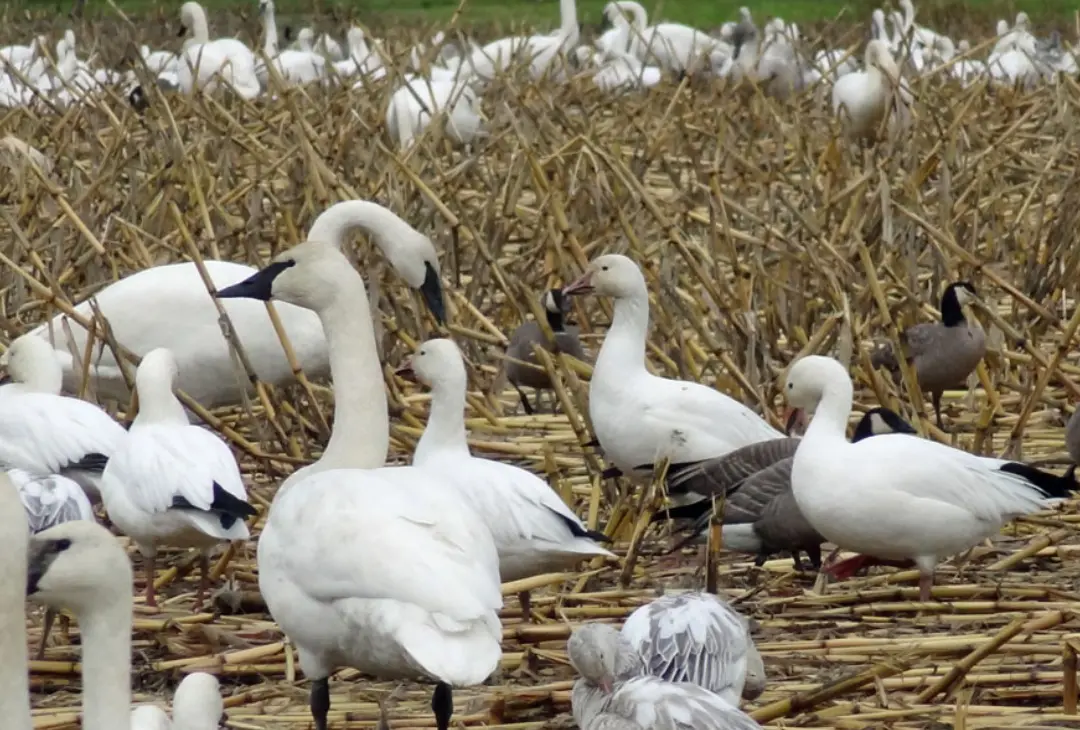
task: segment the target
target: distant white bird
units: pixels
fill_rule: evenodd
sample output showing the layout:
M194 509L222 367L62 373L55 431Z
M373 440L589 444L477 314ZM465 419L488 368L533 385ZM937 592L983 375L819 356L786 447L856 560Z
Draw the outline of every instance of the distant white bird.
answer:
M528 66L533 77L538 78L545 76L552 70L561 54L569 54L578 42L580 31L577 19L576 0L560 0L560 27L555 33L548 35L514 36L497 40L473 50L467 63L470 70L482 81L489 81L497 74L505 71L513 66L515 62L521 62Z
M865 52L865 69L839 78L832 88L832 108L848 135L857 139L875 138L885 118L889 129L900 128L905 124L909 114L908 106L913 98L911 92L903 82L897 65L890 52L887 41L874 39L868 42Z
M328 61L333 62L344 60L346 56L340 44L328 34L323 34L316 39L314 30L306 27L298 32L294 50L313 52L323 55Z
M246 540L250 535L244 519L257 513L249 503L237 464L229 447L214 433L189 423L185 410L172 391L177 375L176 361L169 350L157 349L144 356L135 374L139 411L126 438L107 466L102 481L102 497L109 516L116 526L135 541L145 558L147 606L156 606L154 587L154 566L158 544L201 549L202 578L195 603L200 604L209 584L209 549L222 541Z
M445 480L476 511L492 534L499 556L500 577L504 583L535 575L569 568L591 557L613 555L596 542L609 540L604 534L589 530L547 483L529 471L506 463L472 456L466 438L464 419L467 379L462 355L456 344L448 339L432 339L420 344L408 364L397 370L399 374L415 378L432 388L432 403L428 423L414 453L413 464ZM524 617L531 617L527 594L520 594Z
M13 382L0 387L0 467L23 469L37 479L60 475L75 481L94 502L99 497L102 474L109 459L120 447L127 435L123 427L97 406L82 400L60 395L62 372L50 345L33 334L18 337L0 359L0 366L5 366Z
M196 90L214 91L222 82L245 99L254 98L262 92L255 71L255 58L251 50L240 41L230 38L210 40L205 11L198 2L190 0L181 7L181 20L184 27L192 31L193 37L186 40L179 58L178 80L180 89L186 93L191 93Z
M391 137L401 149L409 149L432 121L443 113L443 129L447 138L457 145L465 145L485 135L480 109L480 101L476 92L464 81L430 79L406 75L402 86L391 95L386 116L387 127Z
M264 32L264 53L286 83L301 84L313 83L326 78L330 64L326 57L312 49L302 50L287 49L279 52L277 30L273 0L259 0L259 10L263 20ZM264 61L260 60L256 64L256 74L263 85L268 84L269 74Z
M384 76L386 72L379 54L368 46L363 29L357 26L353 26L348 30L346 35L349 52L348 58L333 62L333 69L336 74L343 77L351 77L359 74L370 80L375 80Z
M695 28L681 24L664 22L647 27L647 12L641 4L632 0L619 0L605 6L605 13L620 31L627 22L622 13L627 10L634 18L627 34L608 38L612 50L619 50L623 39L629 37L628 52L646 64L655 65L662 69L677 73L697 71L711 63L711 57L717 52L730 57L734 50L725 42ZM603 35L600 42L605 42Z

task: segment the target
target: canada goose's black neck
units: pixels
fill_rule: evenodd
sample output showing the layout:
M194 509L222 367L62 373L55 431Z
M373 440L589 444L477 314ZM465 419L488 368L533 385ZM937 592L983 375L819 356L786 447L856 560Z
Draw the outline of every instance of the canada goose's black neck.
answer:
M549 310L545 310L547 321L553 333L562 333L565 328L563 312L554 312Z
M957 289L961 287L967 288L964 282L956 282L947 287L942 297L941 306L942 322L947 327L955 327L962 326L967 323L957 294Z

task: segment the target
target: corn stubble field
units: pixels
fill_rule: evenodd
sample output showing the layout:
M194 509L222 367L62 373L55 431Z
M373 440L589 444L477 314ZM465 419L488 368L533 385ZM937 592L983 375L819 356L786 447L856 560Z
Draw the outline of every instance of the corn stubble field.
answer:
M591 524L615 536L620 562L556 576L532 596L542 623L525 623L508 585L502 669L487 686L458 692L459 721L515 729L567 726L572 671L564 654L569 621L621 618L665 587L703 587L706 578L697 551L656 564L672 541L665 528L642 533L643 516L656 505L656 490L600 480L602 457L587 448L587 368L548 363L561 377L558 414L521 415L514 392L491 392L508 332L538 311L540 291L573 278L600 252L623 251L644 265L653 298L650 362L656 372L713 384L777 419L779 375L798 354L832 354L850 363L859 405L892 405L928 435L979 452L1061 464L1063 408L1080 398L1080 365L1071 350L1080 315L1074 304L1080 252L1072 242L1080 217L1075 129L1080 93L1074 79L1024 92L947 84L936 78L914 80L916 123L907 137L866 149L840 141L826 104L811 94L787 102L767 99L755 88L686 81L611 100L587 83L539 84L517 77L497 81L484 97L491 136L467 153L453 151L433 134L404 156L390 150L383 123L390 85L375 82L366 93L296 88L252 103L225 97L191 99L150 91L150 108L140 116L121 97L51 115L18 110L0 116L0 135L15 135L43 150L55 167L44 177L16 163L0 180L3 321L11 338L129 272L164 262L203 256L259 264L300 240L314 216L339 199L377 199L433 238L442 253L454 337L470 360L470 441L476 453L515 461L543 475ZM719 590L753 618L770 685L749 710L763 724L817 728L1080 727L1075 693L1077 509L1071 502L1063 511L1023 520L961 565L943 564L931 606L915 603L917 572L882 570L824 589L780 558L755 569L749 556L721 556ZM301 728L310 724L306 686L257 592L253 543L223 555L214 572L232 579L211 612L191 614L196 577L174 559L159 574L161 612L135 607L136 700L167 697L183 671L210 670L222 678L230 728ZM946 397L954 433L944 434L923 418L921 395L900 391L868 365L871 342L932 315L944 283L958 278L974 280L985 306L976 312L992 343L971 392ZM301 390L262 389L247 408L205 414L242 456L253 502L265 514L277 482L324 444L333 401L326 383L314 383L315 403ZM427 400L391 374L428 326L372 247L359 239L351 252L380 302L382 347L391 398L393 461L407 459L423 425ZM374 726L384 703L395 727L430 726L427 688L374 683L347 669L334 676L331 721L335 728ZM78 727L78 649L60 638L32 668L37 728ZM609 304L577 302L575 314L594 353L610 316ZM84 27L79 36L108 54L127 27L119 21ZM863 25L824 28L833 40L861 47ZM390 48L408 48L420 30L385 31Z

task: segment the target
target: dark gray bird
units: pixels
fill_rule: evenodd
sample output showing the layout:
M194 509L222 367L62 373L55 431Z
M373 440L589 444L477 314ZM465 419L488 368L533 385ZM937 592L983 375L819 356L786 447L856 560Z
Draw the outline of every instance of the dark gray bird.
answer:
M903 355L913 367L921 390L930 393L938 427L945 431L941 416L940 401L944 390L963 386L967 378L986 353L986 340L984 331L976 324L969 323L964 316L962 305L972 300L976 293L972 283L961 281L949 285L942 296L941 305L942 322L916 324L900 334L900 342ZM880 343L871 356L871 362L876 367L883 367L891 371L895 382L899 382L900 375L897 356L891 343Z
M539 391L552 389L552 384L546 370L537 363L533 345L539 345L550 352L561 352L583 361L588 360L580 341L578 327L565 325L565 313L568 308L568 300L563 295L561 289L553 289L546 292L541 300L549 326L554 334L555 348L549 346L538 323L534 321L523 322L511 335L507 351L505 370L507 379L516 389L526 413L531 414L535 411L521 387L529 387ZM539 407L539 392L536 400Z
M794 456L787 457L777 461L742 480L727 498L723 506L722 542L724 549L757 554L755 563L760 566L773 554L787 552L791 554L797 570L803 570L800 552L806 551L813 569L820 569L822 537L806 520L799 510L791 489L791 473ZM879 407L867 412L857 424L851 442L872 436L894 433L916 433L912 426L890 409ZM690 538L677 545L677 550L707 529L712 517L711 509L696 521Z

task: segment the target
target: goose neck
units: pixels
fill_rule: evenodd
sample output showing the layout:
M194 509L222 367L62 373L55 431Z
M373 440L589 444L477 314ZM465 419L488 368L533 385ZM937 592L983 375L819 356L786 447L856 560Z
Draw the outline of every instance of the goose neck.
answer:
M274 9L273 4L266 4L263 9L264 43L264 52L269 58L278 55L278 36Z
M401 240L407 240L420 234L407 223L391 211L374 202L361 200L351 200L335 204L318 216L310 228L307 240L327 243L339 249L343 248L346 236L355 229L365 230L373 237L373 241L388 258L393 258L391 254L395 243ZM364 48L366 56L366 42Z
M555 311L545 310L546 318L548 324L553 333L561 333L565 331L564 314L560 311Z
M847 443L846 430L853 402L853 386L847 377L842 379L838 378L827 383L803 439L808 441L807 449L814 449L813 444L822 442L829 443L838 442Z
M634 19L633 22L634 27L639 33L644 30L647 24L647 12L641 4L632 0L621 0L617 3L621 9L630 11Z
M598 355L595 370L600 371L630 368L644 370L646 341L648 325L649 307L647 292L643 290L628 296L615 299L612 324Z
M207 18L204 9L200 6L196 5L192 10L191 20L192 22L192 35L196 42L205 44L209 42L209 35Z
M87 730L114 730L128 726L131 700L130 680L131 622L132 603L130 593L117 593L105 604L83 612L78 615L83 641L83 727Z
M466 399L466 385L463 380L456 378L447 378L433 384L431 406L428 423L418 444L414 458L417 463L422 462L426 456L435 452L453 452L467 456L469 455L464 418Z
M136 389L138 396L138 412L132 426L149 423L175 423L187 425L189 421L183 406L173 392L171 380L150 376L146 373L142 373L142 378L137 372L136 381Z
M377 352L371 313L364 284L359 274L350 268L344 274L351 280L349 286L342 286L331 304L318 313L328 341L329 357L335 400L335 408L331 437L323 455L319 460L320 469L345 468L375 469L384 465L389 447L388 411L382 369Z
M11 730L31 730L32 726L29 705L28 668L25 627L25 594L27 563L27 526L22 506L16 495L15 487L7 476L0 476L0 513L7 523L0 532L0 581L6 588L0 592L0 657L4 657L0 664L0 716Z
M560 0L560 9L561 25L560 34L563 38L564 44L563 48L567 49L577 43L579 31L577 16L576 0Z

